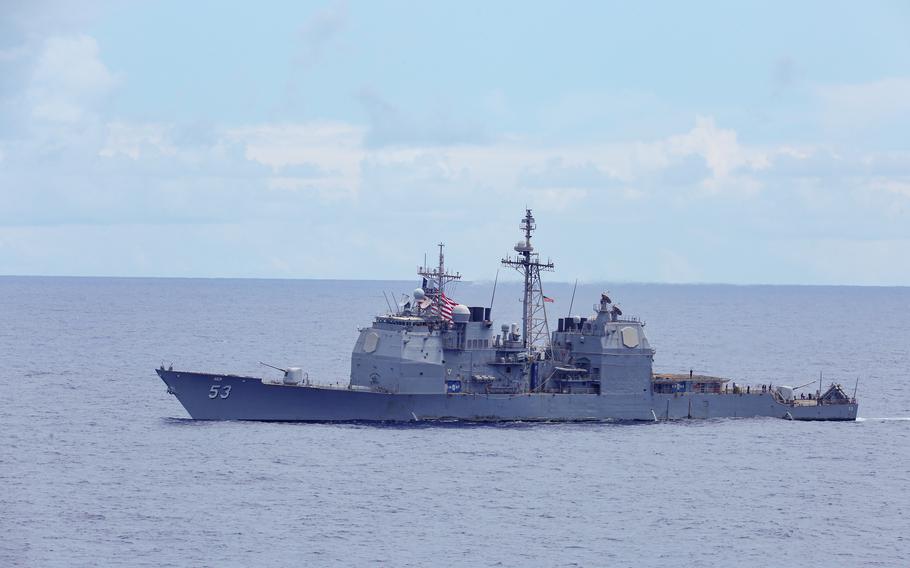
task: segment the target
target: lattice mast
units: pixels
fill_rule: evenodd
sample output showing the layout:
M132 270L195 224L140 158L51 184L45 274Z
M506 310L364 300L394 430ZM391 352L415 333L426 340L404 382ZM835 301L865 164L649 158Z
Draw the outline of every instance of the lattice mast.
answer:
M551 271L555 268L553 262L540 262L538 253L534 252L531 242L532 233L536 228L535 222L530 209L526 209L526 216L521 220L520 228L524 233L524 240L518 242L513 249L518 253L515 258L507 257L501 260L503 266L513 267L523 276L524 286L522 301L523 306L522 325L522 339L524 348L531 354L537 345L541 345L545 348L549 348L550 338L546 314L545 303L540 274L541 271Z
M439 249L438 266L431 269L427 266L421 266L418 271L418 274L435 285L435 290L427 294L431 299L436 313L440 315L444 301L444 292L446 283L461 279L460 272L448 273L445 268L444 251L444 243L440 242L438 245Z

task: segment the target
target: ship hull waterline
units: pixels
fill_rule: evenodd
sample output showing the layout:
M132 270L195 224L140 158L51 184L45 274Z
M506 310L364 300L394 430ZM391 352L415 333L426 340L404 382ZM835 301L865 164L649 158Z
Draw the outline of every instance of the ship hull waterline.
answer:
M771 417L798 420L834 421L854 421L857 415L857 403L810 405L783 403L768 393L712 394L705 393L669 394L567 394L545 393L489 394L397 394L332 387L274 384L260 378L158 369L157 373L193 419L305 422L400 422L433 421L498 422L521 421L565 422L606 421L652 421L693 419Z

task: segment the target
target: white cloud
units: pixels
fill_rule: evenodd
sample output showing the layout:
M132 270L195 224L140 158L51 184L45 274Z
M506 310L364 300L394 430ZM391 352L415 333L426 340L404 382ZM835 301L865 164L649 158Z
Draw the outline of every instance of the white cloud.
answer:
M268 188L275 191L296 192L304 192L308 194L313 194L323 200L330 201L346 199L350 199L356 196L356 187L346 183L342 180L332 176L322 177L302 177L276 176L268 178L267 183Z
M176 155L178 150L170 139L170 126L153 123L133 124L119 121L107 124L107 134L105 143L99 152L100 156L111 157L121 154L125 155L135 160L139 159L145 148L150 148L164 155Z
M155 166L176 175L200 176L217 172L230 176L228 162L237 158L230 149L236 149L245 162L268 167L272 173L243 173L260 177L260 187L288 195L309 194L328 201L355 199L367 187L370 195L366 202L412 208L407 199L422 195L460 195L463 201L470 195L497 195L506 201L524 199L524 190L532 190L526 197L539 206L557 211L592 200L597 190L610 190L611 197L633 200L668 192L704 197L723 192L746 194L758 192L762 184L749 175L771 166L766 151L741 146L734 131L717 127L712 119L699 117L690 132L655 141L631 141L623 143L543 146L516 138L482 144L465 144L454 146L413 145L372 148L365 142L366 128L346 122L266 123L211 131L200 140L179 134L182 128L174 124L109 122L104 143L98 151L100 158L127 157L136 163L171 160ZM193 170L180 170L178 164L193 164ZM412 206L420 206L420 198Z
M907 216L910 211L910 177L898 178L874 177L870 179L861 178L855 181L860 193L859 198L870 208L885 211L888 216L895 220L906 222Z
M866 129L883 125L895 120L910 120L910 77L891 77L865 83L818 86L816 91L821 103L821 110L824 123L831 128L844 129Z
M247 158L276 169L288 166L306 164L319 164L325 168L330 168L334 163L349 166L352 161L357 162L362 155L364 128L346 123L325 121L308 123L263 124L231 129L226 132L227 138L245 144Z
M356 194L360 188L361 180L360 167L365 154L363 147L364 130L360 127L340 122L315 122L299 124L267 124L231 129L224 133L226 140L243 145L246 159L271 167L275 173L295 167L304 167L320 173L316 175L308 175L305 180L298 179L291 184L290 177L279 177L270 184L274 188L289 189L292 185L296 188L309 187L318 189L322 193L333 190L348 195Z
M588 190L575 188L562 188L560 189L554 189L534 190L529 193L531 205L536 209L547 211L561 212L569 209L584 202L589 192Z
M798 279L805 257L816 257L804 273L826 281L856 281L860 269L872 280L908 282L906 272L891 268L910 238L910 159L902 133L910 116L910 77L895 77L854 84L808 87L796 59L782 58L775 69L776 98L801 98L781 111L817 117L852 137L844 144L812 127L788 140L784 129L756 128L756 117L744 117L742 101L728 101L698 117L685 110L688 99L591 86L590 93L564 81L548 94L525 96L510 78L478 100L473 83L424 103L386 102L379 94L395 92L395 74L379 73L357 97L368 119L219 124L218 111L240 108L236 93L224 93L224 104L200 111L213 123L150 122L119 114L107 102L121 82L102 57L120 45L102 45L86 34L93 0L86 0L77 11L61 0L11 4L0 20L0 238L5 255L0 262L15 271L103 273L121 265L132 271L170 271L169 258L178 256L177 274L223 274L224 258L238 259L238 275L359 276L366 261L378 276L401 275L396 264L411 267L416 221L428 239L442 238L471 252L467 265L501 238L513 243L515 209L530 204L541 219L541 239L564 239L566 247L552 248L595 278L604 275L602 264L589 262L604 255L604 242L583 237L594 230L635 236L609 246L616 277L684 280L727 278L729 265L758 266L751 278ZM376 39L345 37L349 21L346 3L331 3L304 22L289 55L299 65L286 82L306 99L306 116L317 116L327 98L323 82L302 82L332 68L320 64L335 51L351 47L352 61ZM264 67L258 84L265 100L282 80ZM351 101L331 101L332 116L359 116ZM151 103L144 111L155 117L174 109ZM794 277L777 266L791 250ZM880 152L887 135L902 152ZM852 135L882 126L861 143ZM148 102L141 97L124 101L129 109ZM356 90L358 83L342 80L339 89ZM772 142L753 143L752 132ZM84 249L102 252L87 259Z
M375 148L389 147L474 145L487 142L489 138L481 124L472 117L457 117L454 109L448 108L441 104L433 114L418 116L410 112L406 112L385 100L372 89L364 88L358 93L358 98L369 116L370 126L366 134L365 142L368 147Z
M754 197L763 190L764 184L761 180L753 176L745 175L735 175L718 178L716 177L703 180L700 185L701 190L698 194L704 196L709 196L723 194L736 195L750 197Z
M653 197L684 202L686 197L709 199L719 194L756 196L767 183L800 189L805 200L830 201L834 194L810 176L824 177L841 158L812 147L756 148L740 143L734 130L718 127L711 117L698 117L689 132L657 140L546 146L516 138L482 144L450 146L414 145L372 148L365 141L367 128L346 122L267 123L224 129L204 127L201 137L194 128L170 124L111 121L95 155L106 161L125 157L136 166L118 165L118 171L131 168L167 181L170 203L198 203L178 197L179 192L194 192L194 179L205 179L204 186L215 192L218 183L240 182L252 190L259 188L263 209L308 195L326 202L348 200L411 211L424 205L428 196L458 196L461 202L493 196L503 203L526 200L553 211L596 202L607 189L610 199L633 201ZM899 171L907 157L867 155L853 158L850 184L855 188L871 187L870 180L895 195L903 195L902 176L884 175L877 170ZM794 186L792 179L805 180Z
M118 81L101 60L98 45L95 39L86 35L65 37L52 37L45 40L42 50L35 63L25 96L31 115L35 118L52 122L73 123L85 119L95 105L117 85Z
M599 167L589 160L579 163L567 163L561 155L550 159L541 167L535 167L525 170L520 174L519 181L523 186L534 188L586 188L595 189L613 187L618 185L618 180L609 172Z
M747 149L739 144L736 131L729 129L723 129L716 126L713 118L699 116L693 129L686 134L671 137L666 141L666 146L670 153L682 156L696 154L702 156L713 174L714 180L722 180L741 168L756 170L767 168L769 164L767 157L761 152Z
M566 89L554 101L548 101L532 116L522 120L534 122L536 130L545 130L547 139L564 142L569 139L587 138L592 140L601 139L605 135L627 137L635 136L654 137L666 132L668 123L676 123L679 117L679 111L651 92L645 90L611 89L574 91Z
M910 180L879 179L872 182L873 186L894 194L910 198Z
M739 214L724 196L752 195L760 214L742 220L741 234L763 235L788 221L795 238L813 229L821 239L851 220L852 211L861 207L869 225L897 223L907 201L907 155L848 152L808 146L757 147L741 142L735 130L718 126L712 118L700 116L686 132L657 139L547 145L515 136L481 143L444 146L414 142L404 145L372 147L366 141L367 127L346 122L262 123L229 128L117 120L108 123L97 139L85 139L91 160L68 159L65 170L44 168L40 157L26 145L3 147L7 155L0 172L0 192L7 187L7 210L0 213L0 226L163 224L174 226L237 224L236 232L262 232L266 226L279 225L295 235L347 233L348 247L333 243L336 264L300 265L301 259L327 256L316 252L271 254L265 238L249 251L262 259L246 263L252 273L310 276L356 276L344 271L352 251L373 247L383 256L394 250L395 262L410 266L400 235L386 226L405 226L414 219L432 219L440 238L486 246L489 239L466 234L482 220L493 227L481 232L495 235L516 206L530 205L558 231L560 219L570 219L573 227L597 226L606 210L614 221L632 230L641 223L654 228L640 248L657 251L646 272L618 272L615 277L683 282L717 277L698 270L707 266L698 238L679 232L679 219L708 230ZM232 246L213 230L207 233L211 246ZM682 242L672 250L663 249L666 234ZM394 275L396 267L376 266L383 276ZM31 196L16 196L13 187L28 187ZM575 249L576 255L598 254L596 250ZM37 203L57 203L57 209L38 208ZM154 265L161 252L148 254ZM858 234L867 228L851 226Z

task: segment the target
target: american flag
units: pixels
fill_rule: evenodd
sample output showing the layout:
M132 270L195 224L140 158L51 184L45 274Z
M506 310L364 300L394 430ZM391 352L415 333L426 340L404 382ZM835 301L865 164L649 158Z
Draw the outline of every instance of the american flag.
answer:
M459 303L440 293L439 300L434 304L433 311L447 321L452 321L452 309Z

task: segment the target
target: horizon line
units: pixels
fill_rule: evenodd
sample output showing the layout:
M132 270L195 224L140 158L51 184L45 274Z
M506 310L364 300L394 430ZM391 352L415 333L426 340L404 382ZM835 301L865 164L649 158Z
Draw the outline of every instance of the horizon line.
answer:
M262 281L314 281L337 282L408 282L412 279L380 278L346 278L312 277L212 276L173 276L151 275L84 275L38 274L0 274L0 278L37 278L84 279L154 280L239 280ZM579 280L578 284L585 285L602 284L672 286L720 286L741 287L758 286L771 287L844 287L867 288L910 288L910 284L867 284L845 283L745 283L700 281L684 282L643 281L635 280ZM461 283L493 283L493 279L480 279L470 280L464 279ZM576 281L548 280L553 284L573 285ZM499 280L504 283L520 283L521 280Z

